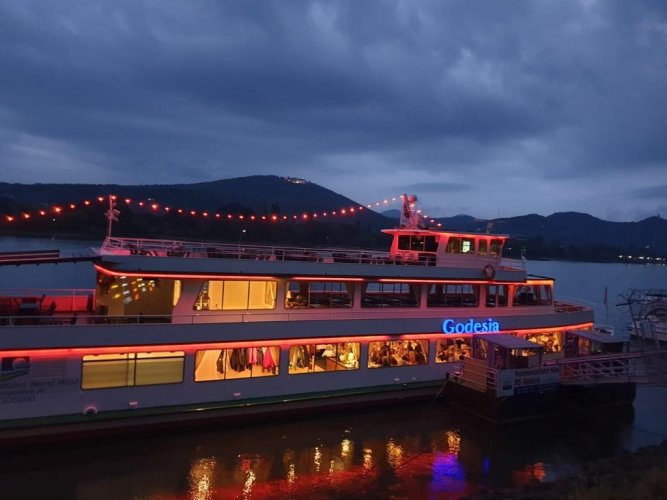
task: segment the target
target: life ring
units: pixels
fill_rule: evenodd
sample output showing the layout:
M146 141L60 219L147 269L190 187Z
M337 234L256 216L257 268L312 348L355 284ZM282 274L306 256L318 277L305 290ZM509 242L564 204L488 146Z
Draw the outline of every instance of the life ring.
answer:
M98 414L98 410L96 406L94 405L87 405L83 410L82 414L85 415L96 415Z
M486 279L492 279L495 277L495 273L496 273L495 269L491 264L487 264L483 269L482 271L483 275Z

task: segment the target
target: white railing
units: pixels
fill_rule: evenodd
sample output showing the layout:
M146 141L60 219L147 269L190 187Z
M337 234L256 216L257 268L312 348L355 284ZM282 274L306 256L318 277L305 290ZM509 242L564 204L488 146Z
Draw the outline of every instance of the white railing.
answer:
M480 392L485 392L490 391L494 393L496 392L497 383L499 370L487 366L487 361L466 357L464 359L462 369L456 376L455 380L459 383Z
M145 255L163 257L217 258L245 260L298 261L330 262L376 264L403 264L400 260L390 258L388 253L369 250L356 250L332 248L319 249L303 247L252 245L244 244L230 244L176 241L172 240L150 240L126 238L107 238L102 247L102 252L130 255ZM416 260L415 264L425 264Z
M553 300L555 312L564 312L564 313L580 311L594 310L595 306L592 302L582 300L568 297L559 297Z
M642 353L621 353L608 355L595 355L588 357L560 359L556 362L560 369L561 384L572 385L629 382L647 382L652 375L646 362L646 355Z
M293 261L307 261L327 263L347 263L360 264L442 266L461 268L480 268L480 273L485 264L491 264L499 270L525 270L525 264L523 260L500 258L496 256L486 256L455 254L448 254L436 260L435 255L410 252L392 256L388 253L371 250L354 250L338 248L318 248L237 244L229 244L129 238L112 238L104 240L101 253L129 255L141 255L161 257L214 258L244 260Z

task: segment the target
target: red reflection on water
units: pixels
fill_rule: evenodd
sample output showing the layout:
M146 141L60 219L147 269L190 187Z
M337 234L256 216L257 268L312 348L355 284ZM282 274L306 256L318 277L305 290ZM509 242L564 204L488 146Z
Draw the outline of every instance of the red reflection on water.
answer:
M513 478L515 486L520 487L526 486L537 483L544 482L546 478L546 472L544 462L535 462L537 463L526 465L523 469L515 470L513 473Z

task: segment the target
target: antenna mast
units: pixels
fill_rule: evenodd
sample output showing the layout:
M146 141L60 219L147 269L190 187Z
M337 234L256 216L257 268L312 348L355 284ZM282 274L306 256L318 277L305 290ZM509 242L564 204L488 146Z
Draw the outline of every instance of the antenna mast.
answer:
M401 198L403 202L400 218L399 228L418 229L420 228L420 214L414 209L417 199L417 195L411 195L403 194Z
M110 238L112 231L112 225L113 221L119 221L118 216L121 212L115 208L116 204L114 201L114 196L110 194L108 197L109 199L109 210L104 213L108 221L107 233L107 237Z

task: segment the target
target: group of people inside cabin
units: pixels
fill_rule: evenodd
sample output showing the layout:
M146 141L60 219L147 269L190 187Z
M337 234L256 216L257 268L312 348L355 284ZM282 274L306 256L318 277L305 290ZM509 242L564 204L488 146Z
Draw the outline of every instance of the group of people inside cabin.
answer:
M466 356L470 357L472 353L472 350L469 338L460 338L458 339L446 339L439 342L438 350L436 354L436 363L441 363L463 361Z
M562 344L559 340L559 334L556 332L545 332L537 334L530 334L525 337L526 340L536 343L543 346L544 352L549 353L556 353L562 351Z
M369 347L369 368L411 365L421 365L427 363L428 355L428 341L412 340L402 340L398 341L370 342Z
M291 346L289 353L289 373L294 374L356 369L359 367L360 343L344 342L335 344L330 343L324 344L311 344Z

